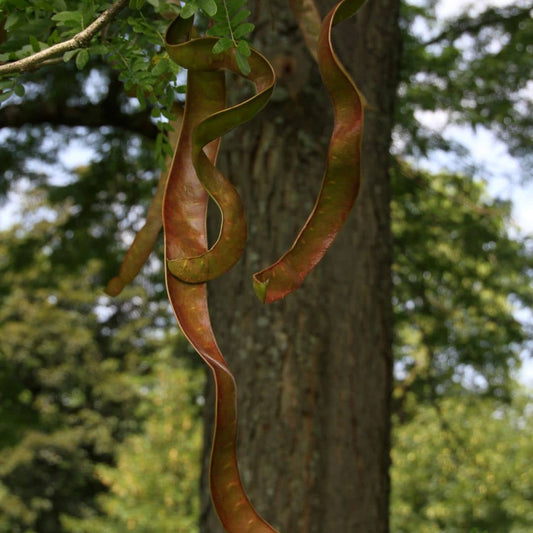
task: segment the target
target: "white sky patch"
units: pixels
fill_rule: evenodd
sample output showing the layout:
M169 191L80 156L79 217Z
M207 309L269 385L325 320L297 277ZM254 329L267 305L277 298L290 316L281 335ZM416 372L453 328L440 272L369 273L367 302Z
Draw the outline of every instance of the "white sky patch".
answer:
M520 193L513 194L513 215L521 229L527 234L533 235L533 188L531 185L530 187L522 189Z
M4 204L0 205L0 231L6 230L14 224L18 219L18 206L20 203L19 195L10 191L7 196L7 200Z
M440 0L436 8L436 11L438 18L447 19L452 19L462 14L466 13L471 16L477 15L489 7L506 7L514 4L519 5L527 5L527 2L514 0Z
M60 156L61 163L63 163L68 169L74 169L88 164L90 160L94 158L95 154L94 150L86 145L80 140L75 140L70 142L66 148L61 151Z
M486 128L478 127L475 131L469 126L447 125L448 115L445 111L430 112L416 112L416 118L425 126L436 132L441 133L446 139L458 141L466 147L470 152L469 158L476 167L481 168L479 175L487 180L489 192L492 196L511 200L513 204L513 221L524 234L533 234L533 182L522 183L521 178L523 174L519 164L509 153L505 144ZM447 153L438 153L422 166L432 171L446 170L457 170Z
M519 382L529 389L533 389L533 358L530 353L524 353L522 356L522 365L518 377Z

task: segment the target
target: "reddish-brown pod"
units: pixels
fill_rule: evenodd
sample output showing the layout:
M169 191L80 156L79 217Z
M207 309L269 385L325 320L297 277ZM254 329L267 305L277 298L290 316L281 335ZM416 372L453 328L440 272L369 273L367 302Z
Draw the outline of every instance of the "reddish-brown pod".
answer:
M117 296L124 288L129 283L135 278L148 258L157 240L157 238L162 226L162 219L161 215L163 196L171 160L169 156L166 161L166 167L161 173L156 191L147 212L145 223L142 228L138 231L129 249L125 256L118 275L112 278L107 285L105 291L109 296ZM173 108L175 117L171 124L172 128L168 134L170 146L174 151L181 126L182 116L183 113L181 107L176 104Z
M323 179L321 189L312 212L289 250L275 263L254 275L254 289L261 302L268 303L281 299L295 290L301 285L308 274L322 258L342 227L354 204L359 190L361 173L360 169L363 122L364 98L338 59L333 49L331 39L331 30L334 25L355 13L364 4L363 0L344 0L333 8L321 24L317 51L319 67L323 81L332 101L334 112L334 127L329 147L326 170ZM300 27L313 29L313 19L315 11L305 8L309 1L298 2L293 0L293 10L298 15L295 4L301 5L301 12L309 19Z
M230 49L218 54L211 52L218 39L208 37L194 39L182 44L167 43L167 51L173 60L188 71L219 71L226 70L242 76L252 82L256 91L254 95L240 103L223 109L208 116L195 126L192 135L192 160L198 179L219 208L221 213L221 225L218 239L212 247L201 254L192 256L170 255L167 259L167 265L171 273L178 278L189 283L198 283L216 278L231 268L239 259L244 249L247 233L243 206L240 197L235 189L204 153L204 148L208 143L225 134L239 125L253 118L267 103L273 90L275 78L272 66L260 53L252 49L248 60L250 72L244 76L240 70L235 57L235 49Z
M210 466L210 488L215 509L227 533L275 533L274 529L257 513L247 497L241 482L236 459L237 418L236 401L236 389L233 376L216 342L211 326L208 309L206 283L188 283L173 275L169 270L167 261L166 276L168 295L181 330L195 349L212 370L216 386L216 415ZM186 99L182 128L167 182L163 203L163 221L165 240L165 258L201 256L207 252L207 240L205 222L208 199L208 194L198 178L194 163L194 131L200 124L225 109L225 91L224 72L219 69L195 69L188 71ZM187 24L178 18L170 27L166 36L168 45L174 47L187 46ZM220 139L214 139L202 148L211 166L215 163ZM199 64L206 58L197 57ZM211 47L204 52L211 54Z

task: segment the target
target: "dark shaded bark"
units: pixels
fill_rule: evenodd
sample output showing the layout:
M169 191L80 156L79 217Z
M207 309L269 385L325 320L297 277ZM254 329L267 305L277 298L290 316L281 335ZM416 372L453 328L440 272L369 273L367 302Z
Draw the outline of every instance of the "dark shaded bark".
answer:
M158 131L157 126L150 121L150 113L145 111L131 114L127 114L115 111L110 112L108 108L100 104L90 104L78 106L67 106L51 101L38 101L19 105L8 105L0 110L0 128L7 127L19 128L28 125L35 125L68 126L75 127L84 126L92 128L108 126L124 129L155 140Z
M400 36L398 28L399 0L373 0L353 19L334 30L337 49L370 103L365 124L362 189L355 210L324 260L312 273L298 291L279 303L263 307L252 292L251 273L269 264L288 248L312 208L322 175L332 119L328 97L321 88L317 69L301 43L297 29L288 12L286 2L251 2L258 17L258 45L277 66L282 75L273 103L249 125L227 136L219 161L245 200L249 225L249 245L240 263L228 274L209 286L213 323L223 352L236 376L239 395L241 475L252 500L264 517L284 533L388 532L390 399L392 367L391 344L391 243L389 217L389 151L400 50ZM222 531L211 509L207 488L204 482L201 532L212 533ZM210 444L212 416L212 395L208 398L205 467ZM334 2L320 2L323 14Z
M151 119L151 111L149 107L143 110L132 113L123 112L123 87L116 77L111 77L106 98L96 103L86 103L74 104L65 102L61 97L56 99L40 97L26 100L19 104L6 105L0 108L0 130L5 127L18 128L29 125L42 125L76 127L83 126L91 128L108 127L119 128L152 139L156 138L158 129Z

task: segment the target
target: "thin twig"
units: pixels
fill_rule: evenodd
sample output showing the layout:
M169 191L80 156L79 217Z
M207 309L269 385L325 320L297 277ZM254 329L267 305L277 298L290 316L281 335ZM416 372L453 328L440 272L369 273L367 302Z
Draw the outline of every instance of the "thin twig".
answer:
M532 3L528 7L520 8L517 12L513 9L516 5L509 8L495 9L489 9L476 18L470 18L466 16L461 17L450 24L436 36L422 43L422 46L425 47L445 41L452 42L465 34L477 34L484 28L488 26L494 26L498 24L508 24L512 22L519 22L529 16L532 7Z
M95 34L127 5L129 0L117 0L93 22L86 28L67 41L62 42L40 51L25 58L9 63L0 66L0 74L19 73L34 69L42 65L42 63L60 54L73 50L87 46Z

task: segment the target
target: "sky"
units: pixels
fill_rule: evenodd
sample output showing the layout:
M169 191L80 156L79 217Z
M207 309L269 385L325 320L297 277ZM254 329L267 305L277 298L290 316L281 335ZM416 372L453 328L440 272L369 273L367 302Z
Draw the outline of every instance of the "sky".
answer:
M478 166L488 169L488 179L489 191L492 195L511 199L513 203L513 221L520 229L523 234L533 234L533 180L529 183L520 183L517 177L519 173L518 163L508 153L504 144L494 137L489 130L481 128L474 132L471 128L454 126L444 127L444 135L459 141L469 148L474 163ZM479 12L484 6L503 6L518 2L515 0L440 0L437 6L437 22L441 23L462 13L466 10L471 13ZM74 145L61 156L70 168L83 164L87 157L87 152ZM12 195L10 202L0 208L0 230L9 226L12 222L17 208L16 195ZM533 361L531 357L529 361L525 361L519 379L529 387L533 387ZM443 121L443 117L431 113L417 117L421 121L434 126ZM449 166L449 160L436 158L431 164L445 168ZM429 28L422 27L418 29L421 33L438 31L438 28ZM533 81L530 92L533 99Z

